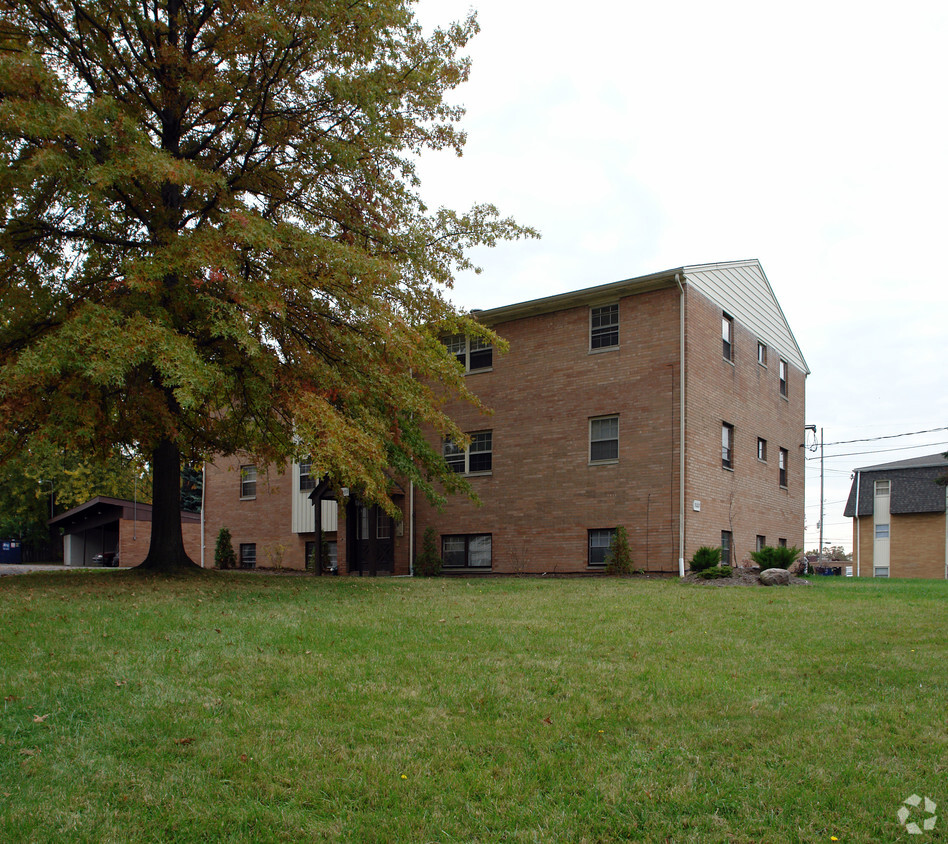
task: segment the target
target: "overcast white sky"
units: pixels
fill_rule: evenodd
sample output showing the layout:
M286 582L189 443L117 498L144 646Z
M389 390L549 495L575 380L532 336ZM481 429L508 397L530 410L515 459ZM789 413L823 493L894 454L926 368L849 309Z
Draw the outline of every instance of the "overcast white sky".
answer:
M586 6L509 0L475 1L481 32L468 48L473 61L472 80L456 94L467 107L465 156L432 155L422 164L423 193L431 204L460 208L488 200L544 236L475 253L484 274L459 278L452 299L464 308L487 308L690 264L759 258L812 371L807 383L807 422L824 427L826 443L948 427L948 290L942 258L946 236L948 184L948 2L799 2L605 1ZM851 522L841 516L852 468L948 450L948 429L925 435L851 446L827 446L824 543L851 546ZM421 0L417 11L426 27L465 17L473 4L454 0ZM807 548L817 547L819 513L819 462L814 459L807 469Z

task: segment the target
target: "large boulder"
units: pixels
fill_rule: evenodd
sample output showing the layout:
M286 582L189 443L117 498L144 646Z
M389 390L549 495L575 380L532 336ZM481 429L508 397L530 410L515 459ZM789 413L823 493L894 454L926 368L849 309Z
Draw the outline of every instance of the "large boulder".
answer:
M761 584L765 586L786 585L790 585L790 573L786 570L778 568L771 568L761 572L759 576Z

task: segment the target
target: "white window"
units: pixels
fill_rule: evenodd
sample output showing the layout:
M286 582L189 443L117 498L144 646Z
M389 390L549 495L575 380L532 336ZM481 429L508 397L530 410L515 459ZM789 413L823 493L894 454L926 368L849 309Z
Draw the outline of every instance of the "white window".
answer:
M876 566L874 569L874 577L881 578L889 578L889 567Z
M875 482L875 497L885 497L890 495L890 480L879 480Z
M442 536L442 563L445 568L466 568L489 569L492 563L492 534L466 534L464 535L448 535Z
M592 567L601 567L605 565L606 558L616 532L616 528L610 528L606 529L592 529L588 531L588 565Z
M877 524L874 526L875 532L875 539L888 539L890 535L890 525L887 523L883 524Z
M590 419L590 462L612 462L618 460L618 415Z
M779 390L781 396L787 398L788 396L788 365L785 360L781 359L779 363Z
M464 368L465 372L471 372L489 369L492 367L492 345L477 338L471 338L461 334L445 337L442 342Z
M722 467L728 469L733 469L734 426L728 423L722 423Z
M255 465L244 465L240 467L240 495L241 499L254 499L256 496L256 489L257 471Z
M757 359L759 364L763 366L767 366L767 354L768 348L765 344L758 340L758 344Z
M471 441L467 449L461 448L450 440L445 440L443 444L443 453L445 460L453 471L460 474L474 474L492 472L492 431L482 431L469 434Z
M312 464L308 460L299 464L299 490L304 491L313 490L316 485L315 479L312 474Z
M594 350L604 348L615 347L619 345L619 308L618 304L590 308L590 348Z
M376 539L391 539L391 519L387 513L379 506L375 511L377 516L376 521Z
M761 551L766 545L766 537L763 535L756 535L756 550Z
M726 313L722 313L722 346L724 359L728 361L733 361L734 357L733 338L734 327L733 318Z
M757 456L760 461L766 462L767 458L767 441L762 438L758 438L757 443Z
M779 451L778 469L779 473L779 485L782 487L787 487L788 474L787 476L788 469L787 465L788 461L788 450L781 448Z

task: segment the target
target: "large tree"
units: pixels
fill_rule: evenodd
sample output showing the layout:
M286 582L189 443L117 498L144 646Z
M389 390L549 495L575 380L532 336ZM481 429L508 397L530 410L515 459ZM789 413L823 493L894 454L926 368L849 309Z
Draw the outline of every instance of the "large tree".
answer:
M487 205L463 213L425 208L414 164L426 149L462 149L461 110L444 96L467 77L469 64L460 52L476 28L474 17L426 36L414 19L410 0L0 0L0 453L9 454L38 441L94 453L121 447L147 455L153 474L153 532L145 567L168 569L187 564L179 517L180 461L245 451L270 462L304 454L338 482L384 502L392 471L416 481L430 496L459 486L423 433L426 426L459 439L461 434L442 411L445 396L471 397L455 362L438 340L443 333L488 334L447 302L444 291L458 270L469 268L468 249L525 233Z

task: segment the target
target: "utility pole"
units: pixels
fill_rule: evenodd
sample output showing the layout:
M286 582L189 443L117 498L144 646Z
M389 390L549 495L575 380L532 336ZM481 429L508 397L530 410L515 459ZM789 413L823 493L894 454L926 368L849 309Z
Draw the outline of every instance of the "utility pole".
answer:
M819 552L818 561L822 565L823 543L824 500L824 456L823 445L824 439L822 425L820 428L820 523L819 546Z
M822 456L822 451L821 449L821 471L820 494L820 515L819 526L820 530L818 554L818 565L822 564L823 530L823 479ZM806 431L812 431L815 439L817 429L815 425L805 425L804 441L806 438ZM808 447L806 441L799 446L810 451L816 451L816 443ZM805 567L804 571L808 573L808 564L804 555ZM822 427L820 428L820 444L822 449Z

